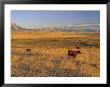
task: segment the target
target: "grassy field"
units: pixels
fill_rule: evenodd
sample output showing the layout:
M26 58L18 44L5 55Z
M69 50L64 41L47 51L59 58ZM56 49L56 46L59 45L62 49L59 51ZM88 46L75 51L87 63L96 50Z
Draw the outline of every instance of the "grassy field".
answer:
M100 75L100 38L100 34L96 32L72 32L12 32L11 52L11 76L14 77L99 77ZM81 46L80 47L81 54L76 57L76 59L68 59L68 54L67 54L69 49L74 50L79 50L74 48L77 46ZM27 48L31 49L31 52L26 52Z

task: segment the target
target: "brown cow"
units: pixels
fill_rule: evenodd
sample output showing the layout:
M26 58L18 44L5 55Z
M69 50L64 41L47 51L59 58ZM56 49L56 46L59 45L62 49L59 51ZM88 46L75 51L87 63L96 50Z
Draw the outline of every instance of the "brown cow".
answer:
M27 51L31 51L31 49L27 49Z
M76 49L80 49L80 47L75 47Z
M31 54L31 49L27 48L29 49L27 49L25 50L29 53L27 54Z
M75 59L77 55L82 53L79 51L81 50L78 51L68 50L68 57L69 59L72 55L74 60L74 57Z

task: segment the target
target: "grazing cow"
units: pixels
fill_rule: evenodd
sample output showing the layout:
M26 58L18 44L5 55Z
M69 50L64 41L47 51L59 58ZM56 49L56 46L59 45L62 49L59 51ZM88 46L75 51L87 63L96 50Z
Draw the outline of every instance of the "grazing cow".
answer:
M74 60L74 57L75 59L77 55L82 53L79 51L68 50L68 57L69 59L72 55Z
M27 49L27 51L31 51L31 49Z
M31 49L28 48L28 49L25 50L30 54L31 54Z
M75 47L76 49L80 49L80 47Z

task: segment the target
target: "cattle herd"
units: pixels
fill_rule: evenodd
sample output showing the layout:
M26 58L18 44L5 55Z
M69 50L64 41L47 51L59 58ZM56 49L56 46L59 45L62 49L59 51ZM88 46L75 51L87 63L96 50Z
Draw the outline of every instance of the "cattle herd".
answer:
M68 59L72 58L75 59L79 53L80 55L81 53L81 51L80 50L76 51L72 50L68 50ZM29 49L26 49L27 53L31 54L31 48L27 48ZM80 47L75 47L76 49L80 49Z

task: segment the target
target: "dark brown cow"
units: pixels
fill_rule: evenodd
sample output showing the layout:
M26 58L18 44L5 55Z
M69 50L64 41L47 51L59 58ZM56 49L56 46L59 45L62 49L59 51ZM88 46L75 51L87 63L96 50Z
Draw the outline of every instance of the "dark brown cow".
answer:
M27 54L31 54L31 49L28 48L27 50L26 48Z
M76 49L80 49L80 47L75 47Z
M77 55L82 53L79 51L81 50L78 51L68 50L68 57L69 59L72 55L74 60L74 57L75 59Z
M31 51L31 49L27 49L27 51Z

